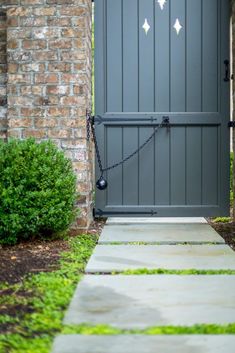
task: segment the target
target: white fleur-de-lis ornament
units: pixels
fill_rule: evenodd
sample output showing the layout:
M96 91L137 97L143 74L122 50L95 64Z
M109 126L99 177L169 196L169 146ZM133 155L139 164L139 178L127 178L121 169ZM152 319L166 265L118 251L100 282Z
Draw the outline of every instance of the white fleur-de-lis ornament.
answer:
M150 28L150 26L148 22L147 18L145 18L145 21L142 27L144 30L146 34L147 35Z
M182 26L180 23L179 19L177 18L173 27L175 28L177 34L178 36L180 32L183 27Z
M159 5L162 11L164 8L164 6L166 2L166 0L158 0Z

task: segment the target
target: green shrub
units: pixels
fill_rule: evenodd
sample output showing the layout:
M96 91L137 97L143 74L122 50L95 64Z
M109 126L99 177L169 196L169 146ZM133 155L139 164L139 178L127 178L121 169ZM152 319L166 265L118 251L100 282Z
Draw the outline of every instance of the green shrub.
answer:
M0 243L5 244L13 244L22 239L27 239L37 237L48 237L54 234L65 230L75 217L76 179L72 169L71 163L64 155L62 151L59 151L53 143L49 141L38 143L32 139L22 141L18 140L12 140L7 143L0 142Z

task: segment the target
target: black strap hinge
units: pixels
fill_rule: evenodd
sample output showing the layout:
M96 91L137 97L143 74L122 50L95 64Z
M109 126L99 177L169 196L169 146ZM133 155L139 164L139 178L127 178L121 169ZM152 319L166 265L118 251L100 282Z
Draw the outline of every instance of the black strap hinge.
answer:
M228 123L228 127L231 128L235 128L235 121L231 121Z

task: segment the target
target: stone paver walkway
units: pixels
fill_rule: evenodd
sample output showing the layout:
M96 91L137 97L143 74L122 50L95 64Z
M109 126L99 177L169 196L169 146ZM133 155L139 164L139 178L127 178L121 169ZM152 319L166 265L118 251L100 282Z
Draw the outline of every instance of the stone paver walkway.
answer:
M226 245L221 237L202 219L117 219L109 219L105 226L99 242L87 266L86 275L78 286L64 320L64 324L73 325L85 323L89 325L104 324L123 329L144 329L153 326L190 326L196 324L227 324L235 322L235 275L220 274L206 275L111 275L103 274L132 269L156 269L160 268L175 270L183 269L226 270L235 269L235 253ZM165 353L230 353L234 352L235 336L222 335L218 336L209 335L189 336L152 336L136 335L98 336L67 335L56 338L52 353L154 353L158 351Z
M54 347L54 352L59 353L138 353L215 353L234 353L235 340L235 336L173 336L148 336L138 335L130 336L132 335L106 336L89 336L70 335L66 336L61 336L57 338Z
M141 268L154 269L158 268L163 269L168 269L183 270L187 269L208 270L235 270L235 260L234 251L226 245L219 245L215 246L209 245L164 245L160 246L150 245L141 245L137 246L133 245L111 245L109 246L97 246L86 268L86 273L99 273L121 272L130 269L137 269Z
M175 244L184 243L193 244L212 243L225 244L224 240L218 234L209 224L158 224L142 224L134 223L132 224L120 224L106 225L104 228L99 240L99 244L121 243L142 242L150 244L152 243L159 244Z

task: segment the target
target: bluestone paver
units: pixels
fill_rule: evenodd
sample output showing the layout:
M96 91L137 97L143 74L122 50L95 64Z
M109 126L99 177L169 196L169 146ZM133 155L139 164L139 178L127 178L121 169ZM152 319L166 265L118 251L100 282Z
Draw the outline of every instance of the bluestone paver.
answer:
M117 225L122 224L157 224L161 223L168 224L206 224L207 222L205 218L201 217L111 217L107 220L106 224L113 224Z
M153 336L135 335L93 336L71 335L62 335L56 338L53 348L53 353L157 353L155 352L167 353L233 353L235 345L235 336L221 335L214 336L212 335L205 336L199 335L173 336Z
M160 246L154 245L100 245L95 248L94 252L89 261L86 268L86 273L95 273L99 272L104 273L110 273L114 271L123 271L129 269L140 269L138 268L155 269L160 268L182 270L180 269L217 270L224 270L228 269L235 270L235 253L229 246L225 245L164 245Z
M234 322L235 314L235 275L190 276L168 275L140 275L127 276L119 275L115 276L105 275L86 275L77 288L75 294L65 318L64 323L70 325L83 323L96 324L104 324L111 325L115 327L131 329L138 328L144 328L156 325L179 325L210 324L214 323L219 324L228 324Z
M153 224L144 224L106 225L103 230L99 240L99 244L103 244L115 242L125 243L132 242L161 243L166 244L189 243L193 244L206 243L216 243L225 244L224 239L208 224Z

